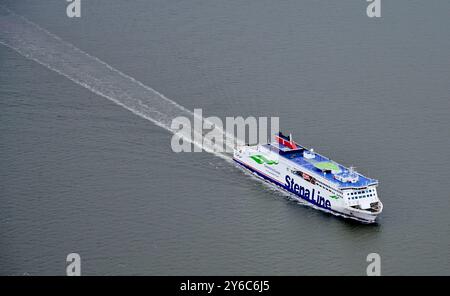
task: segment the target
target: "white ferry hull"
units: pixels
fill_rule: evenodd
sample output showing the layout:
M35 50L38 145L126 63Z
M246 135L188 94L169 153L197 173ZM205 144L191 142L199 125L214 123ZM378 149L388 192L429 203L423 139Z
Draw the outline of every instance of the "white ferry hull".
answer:
M278 157L269 153L269 157L277 157L277 161L265 162L260 163L251 157L261 153L260 148L256 147L257 150L247 147L235 150L233 159L240 165L259 177L280 187L284 190L290 193L290 196L319 210L339 216L356 220L365 223L375 223L378 213L381 213L382 205L380 201L380 210L376 212L371 212L349 207L348 202L345 202L341 196L338 197L332 190L328 191L318 182L316 183L306 180L300 176L292 174L291 170L292 166L290 163L281 157Z

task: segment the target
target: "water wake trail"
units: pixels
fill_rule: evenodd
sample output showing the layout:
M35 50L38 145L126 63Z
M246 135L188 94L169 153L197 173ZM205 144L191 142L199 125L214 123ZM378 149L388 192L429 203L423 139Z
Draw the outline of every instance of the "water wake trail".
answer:
M174 118L183 116L189 118L192 123L195 117L194 113L128 75L123 73L97 58L81 50L23 17L0 5L0 44L12 49L21 55L50 69L93 92L111 101L173 133L177 132L170 127ZM218 146L223 143L213 143L210 147L202 146L206 150L228 161L232 159L228 153L214 151L221 151ZM232 147L237 139L220 130L224 139L225 146ZM191 142L201 148L202 143L196 142L193 136Z
M114 68L108 64L76 47L21 16L0 5L0 44L5 46L63 76L77 84L121 106L135 114L150 121L172 133L178 132L171 128L172 120L177 117L186 117L193 121L197 115L130 76ZM216 152L232 148L237 144L242 144L243 142L223 130L216 128L223 136L223 142L212 143L209 147L203 143L197 142L195 137L191 137L191 142L204 150L222 158L228 162L232 162L231 154L224 152ZM241 170L276 192L283 192L277 186L270 184L243 169ZM206 119L196 117L206 123ZM203 133L200 138L204 137Z

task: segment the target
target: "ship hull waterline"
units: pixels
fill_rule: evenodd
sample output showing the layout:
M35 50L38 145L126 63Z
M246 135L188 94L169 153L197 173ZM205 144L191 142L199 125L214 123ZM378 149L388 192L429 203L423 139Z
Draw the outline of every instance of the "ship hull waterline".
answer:
M312 207L326 213L336 216L357 221L361 223L368 224L377 224L377 216L373 215L373 216L366 218L359 217L355 216L351 213L346 213L332 209L326 209L318 206L311 202L310 200L305 198L294 191L290 190L290 188L257 169L235 158L232 159L242 168L246 170L261 179L265 181L275 185L279 188L288 193L290 197L302 202L302 204Z

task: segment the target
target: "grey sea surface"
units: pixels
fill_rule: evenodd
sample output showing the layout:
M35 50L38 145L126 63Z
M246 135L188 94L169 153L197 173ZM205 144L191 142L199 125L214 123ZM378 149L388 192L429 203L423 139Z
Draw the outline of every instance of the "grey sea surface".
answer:
M170 146L172 134L150 121L131 112L8 47L0 44L0 275L65 275L67 253L80 253L82 275L366 275L367 253L380 253L382 275L450 275L450 151L450 2L445 0L425 1L410 0L382 1L382 18L372 19L366 16L367 1L273 1L263 0L233 1L143 1L81 1L82 17L70 19L66 14L66 1L2 0L0 4L188 109L202 108L205 116L280 116L280 129L292 133L296 141L348 166L355 165L358 171L381 182L378 191L385 208L376 225L364 225L323 213L288 200L285 194L251 178L230 162L210 153L174 153ZM54 58L71 58L69 52Z

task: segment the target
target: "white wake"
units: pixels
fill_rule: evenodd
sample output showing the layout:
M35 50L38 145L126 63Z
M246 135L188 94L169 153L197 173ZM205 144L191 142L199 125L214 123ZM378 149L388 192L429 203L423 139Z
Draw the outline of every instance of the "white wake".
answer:
M172 120L179 116L188 117L193 123L194 113L126 74L123 73L97 58L92 56L21 16L0 5L0 43L16 51L21 55L38 63L64 76L72 81L144 118L173 133L178 132L171 128ZM227 160L231 159L230 155L221 151L234 145L236 139L220 129L225 143L213 143L208 147L194 137L184 138L196 145Z

